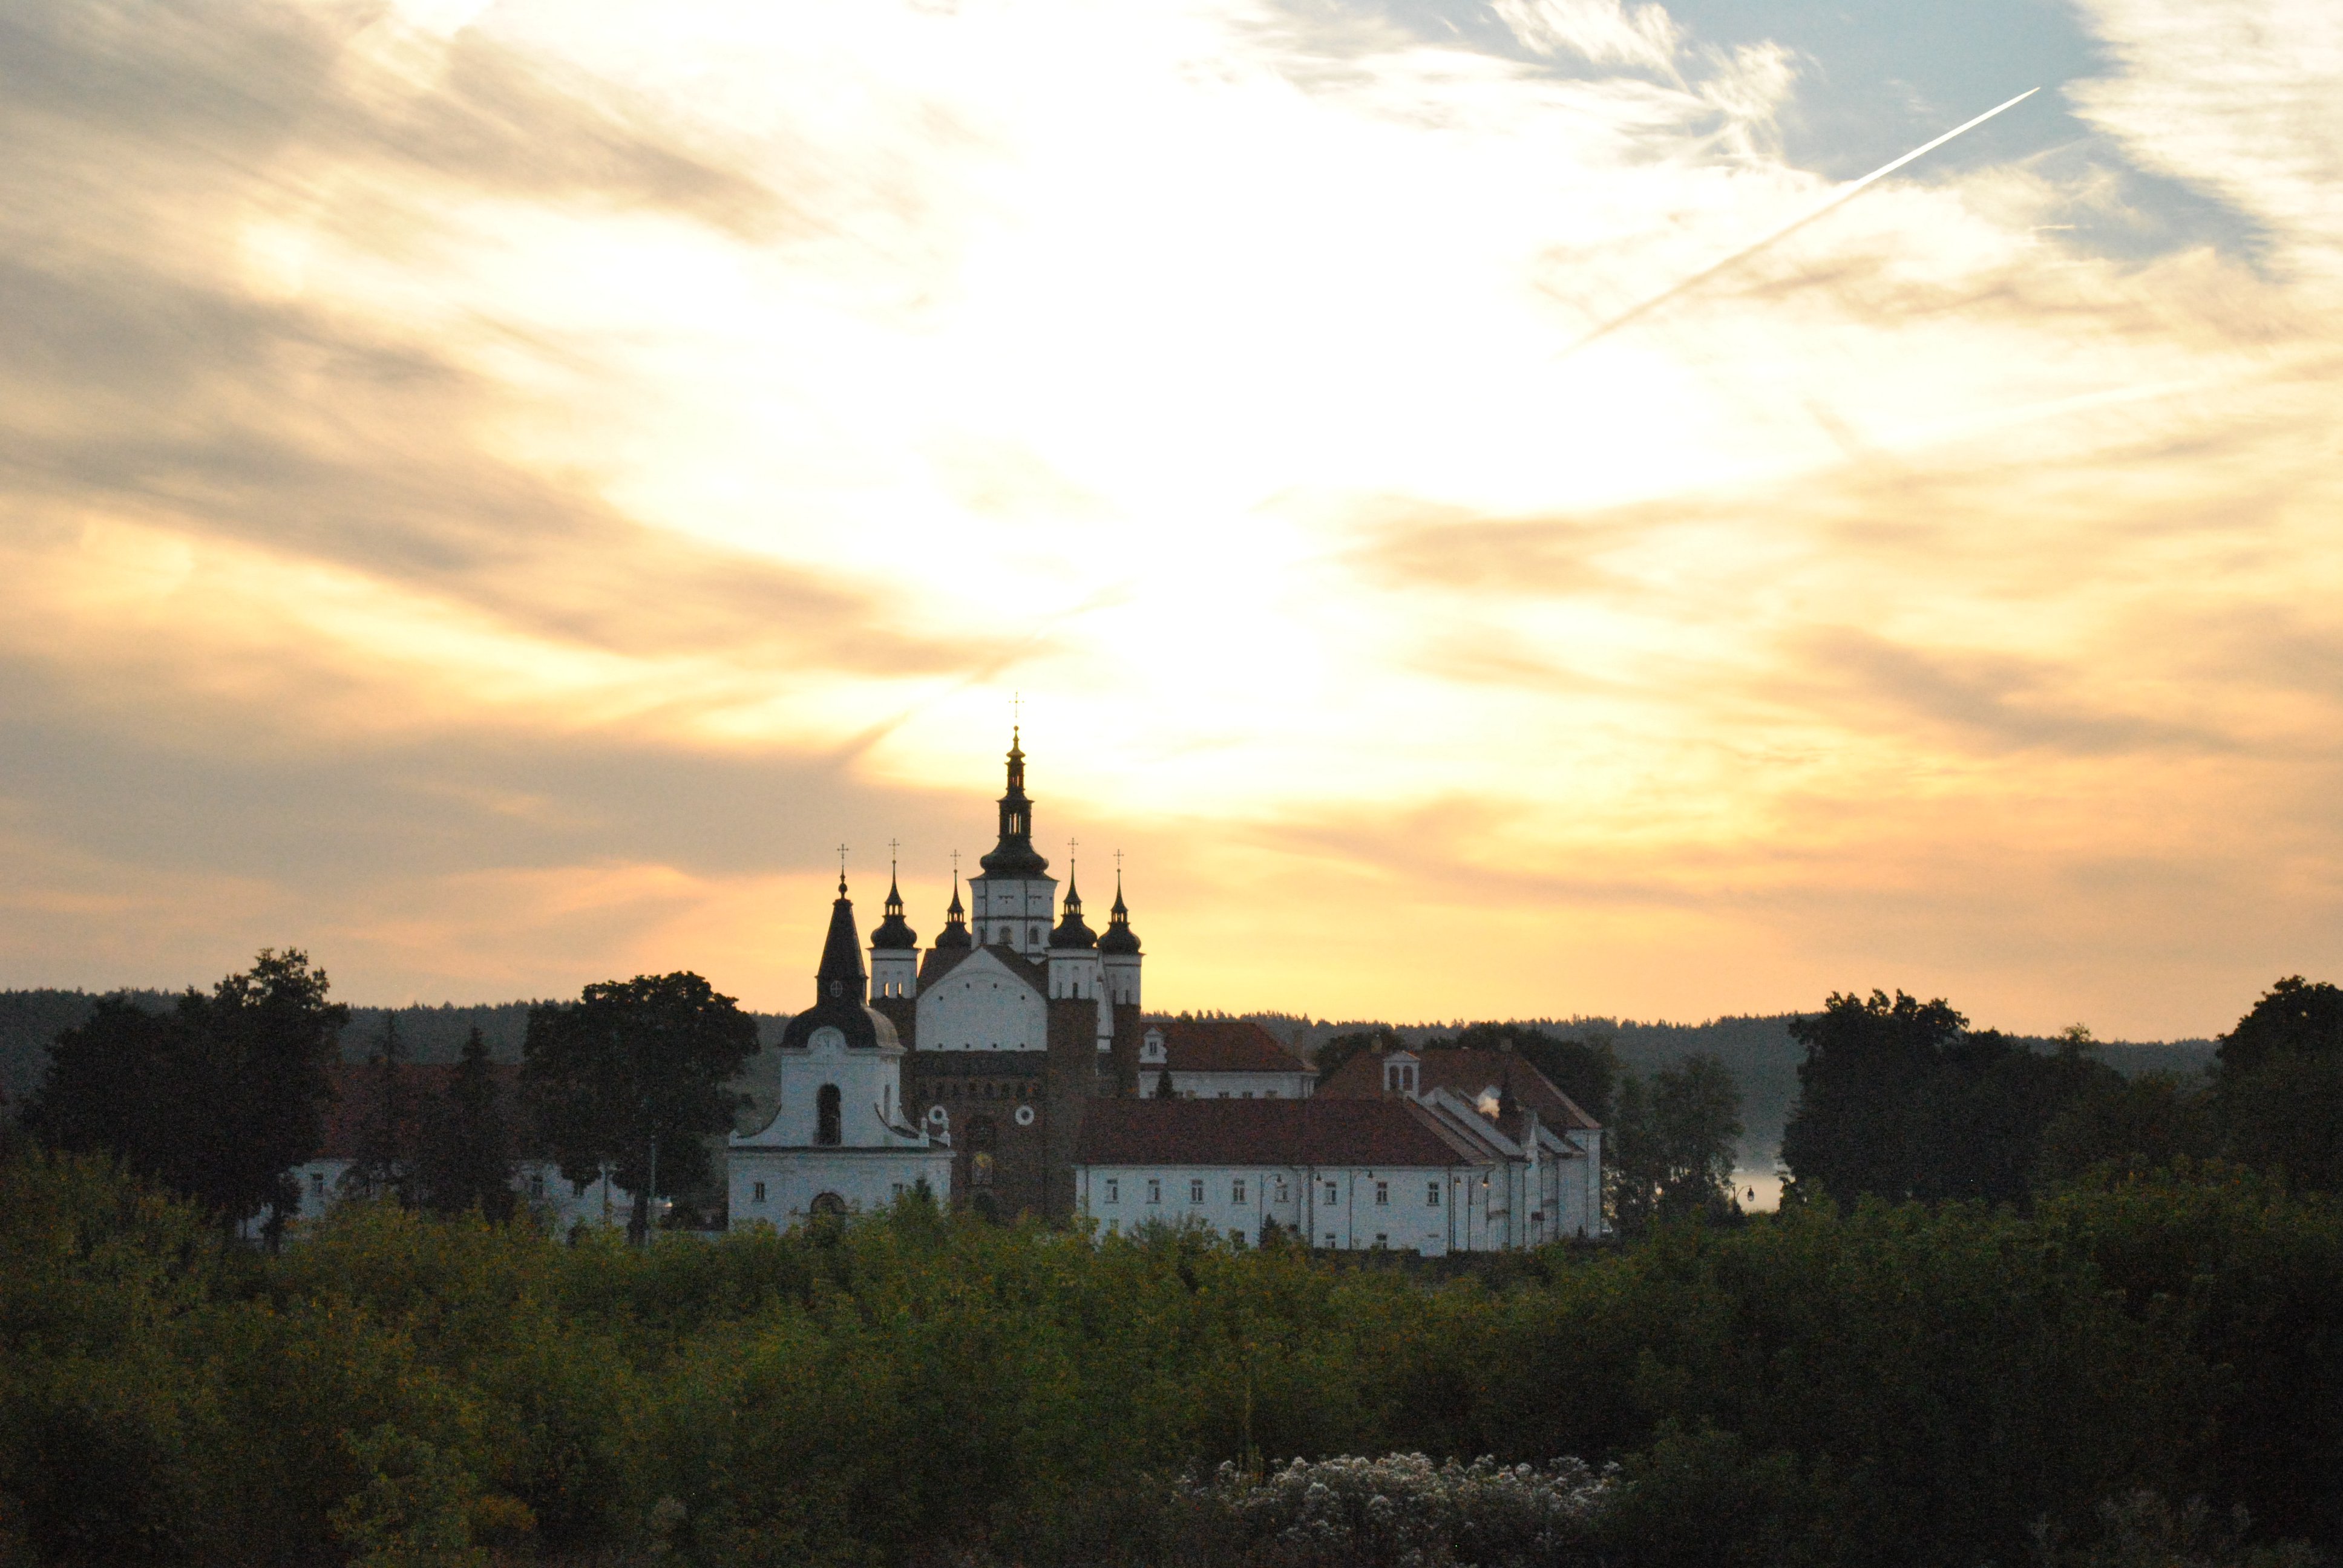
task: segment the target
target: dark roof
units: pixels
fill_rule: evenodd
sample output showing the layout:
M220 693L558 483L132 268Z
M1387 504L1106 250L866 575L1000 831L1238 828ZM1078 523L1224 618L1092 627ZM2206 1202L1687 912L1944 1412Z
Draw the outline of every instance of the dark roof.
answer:
M990 950L1013 976L1021 980L1047 998L1046 976L1041 969L1005 944L988 943L948 950L940 943L930 950L918 979L921 990L927 990L981 950Z
M1135 955L1141 952L1140 940L1128 923L1128 912L1123 898L1119 870L1115 900L1110 910L1109 930L1099 938L1098 948L1102 954L1123 955Z
M901 898L896 879L890 874L890 886L885 907L885 918L874 930L870 945L874 950L915 950L917 947L916 932L906 923Z
M874 1049L896 1043L892 1023L863 1004L867 984L851 905L846 895L846 884L842 876L817 977L817 999L813 1007L791 1018L778 1043L784 1049L804 1049L814 1031L825 1025L840 1029L850 1048Z
M1404 1100L1184 1100L1113 1099L1088 1101L1075 1154L1076 1164L1148 1165L1335 1165L1442 1167L1488 1161L1459 1137L1443 1131L1431 1113Z
M1419 1060L1418 1081L1420 1092L1445 1088L1470 1101L1492 1086L1511 1098L1518 1109L1536 1111L1544 1124L1564 1129L1594 1130L1599 1125L1523 1057L1512 1051L1433 1048L1411 1051ZM1322 1079L1315 1091L1319 1097L1383 1098L1383 1053L1361 1052Z
M933 948L940 950L968 950L973 946L973 939L965 922L965 912L960 894L958 874L955 870L953 896L948 908L946 927L937 939Z
M1245 1020L1159 1018L1144 1020L1141 1034L1160 1030L1164 1037L1166 1060L1161 1065L1174 1071L1245 1071L1287 1073L1316 1070L1259 1023Z
M1052 950L1075 950L1095 948L1098 940L1083 920L1080 895L1070 873L1068 891L1063 902L1063 913L1061 921L1051 933L1048 945Z

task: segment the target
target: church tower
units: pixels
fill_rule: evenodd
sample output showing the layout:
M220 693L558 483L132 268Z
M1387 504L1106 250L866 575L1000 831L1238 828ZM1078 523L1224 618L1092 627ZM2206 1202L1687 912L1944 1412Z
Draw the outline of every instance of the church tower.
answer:
M1139 1091L1139 1051L1141 1040L1141 967L1143 958L1140 940L1131 928L1118 869L1115 900L1111 909L1109 929L1097 941L1101 973L1100 1000L1101 1051L1111 1053L1106 1070L1112 1085L1111 1092L1129 1097Z
M1007 789L999 805L999 840L994 849L981 858L982 871L970 882L972 929L977 945L1005 947L1038 966L1046 960L1049 935L1055 914L1055 879L1047 875L1048 862L1032 846L1032 806L1024 789L1024 756L1016 729L1007 758Z
M870 999L874 1003L884 999L907 998L916 996L918 957L916 932L907 924L898 881L890 867L890 885L885 906L885 919L874 930L870 940Z

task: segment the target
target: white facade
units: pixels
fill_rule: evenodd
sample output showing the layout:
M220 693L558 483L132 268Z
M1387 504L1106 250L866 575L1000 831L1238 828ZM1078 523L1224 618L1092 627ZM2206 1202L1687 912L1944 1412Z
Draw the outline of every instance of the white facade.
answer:
M874 947L870 952L870 998L874 1000L883 998L914 998L918 992L917 979L918 953L916 949L881 949Z
M978 948L916 996L916 1029L920 1049L931 1050L1040 1050L1047 1048L1047 1000L1033 982L1039 974L1021 959L1008 958L996 950ZM1025 974L1011 970L1011 963L1024 967Z
M1171 1066L1164 1029L1151 1026L1142 1035L1139 1055L1138 1092L1143 1097L1160 1096L1164 1075L1170 1075L1172 1097L1186 1099L1308 1099L1312 1094L1318 1074L1298 1058L1270 1070L1246 1068L1182 1069Z
M1426 1256L1487 1249L1486 1228L1472 1212L1480 1172L1471 1166L1101 1165L1077 1167L1077 1201L1082 1214L1097 1221L1102 1234L1130 1233L1150 1223L1200 1223L1243 1244L1256 1241L1269 1220L1312 1246L1334 1250L1384 1249L1418 1251Z
M736 1230L761 1223L785 1229L820 1211L848 1213L875 1211L923 1184L939 1203L950 1197L950 1148L909 1121L900 1101L901 1048L886 1019L864 1010L877 1045L851 1046L841 1029L826 1023L812 1029L801 1048L784 1044L761 1053L750 1070L760 1079L759 1099L775 1108L762 1128L731 1135L726 1155L729 1223Z
M1055 917L1057 879L1049 876L1009 877L986 872L970 879L970 923L978 943L1002 945L1021 955L1038 958L1047 951L1047 942Z

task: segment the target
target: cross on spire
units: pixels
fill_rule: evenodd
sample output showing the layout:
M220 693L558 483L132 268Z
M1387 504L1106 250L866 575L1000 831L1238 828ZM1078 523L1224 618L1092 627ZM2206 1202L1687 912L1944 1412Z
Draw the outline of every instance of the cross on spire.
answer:
M890 852L890 874L897 869L899 859L900 842L898 839L890 838L888 843Z
M842 899L847 893L847 884L846 874L849 846L842 841L838 847L840 865L840 895Z

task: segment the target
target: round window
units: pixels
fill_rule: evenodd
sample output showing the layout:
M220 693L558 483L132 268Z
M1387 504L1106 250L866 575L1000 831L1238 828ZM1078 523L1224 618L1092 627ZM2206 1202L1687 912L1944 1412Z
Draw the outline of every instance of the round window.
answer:
M947 1113L944 1107L940 1104L931 1105L925 1116L930 1123L941 1124L947 1120Z
M1021 1126L1031 1126L1035 1119L1035 1110L1031 1104L1018 1106L1014 1115L1015 1122Z

